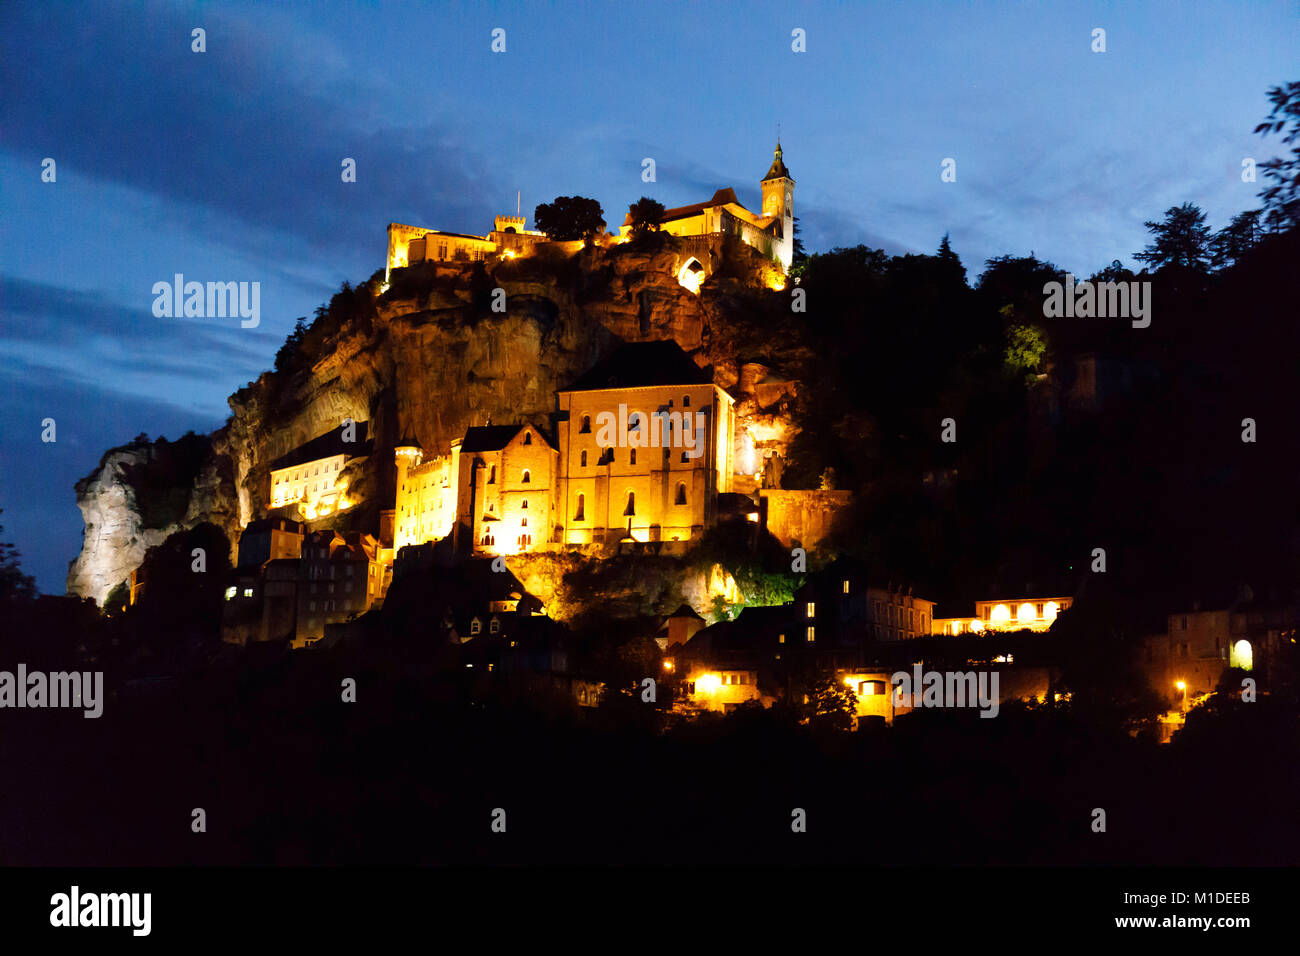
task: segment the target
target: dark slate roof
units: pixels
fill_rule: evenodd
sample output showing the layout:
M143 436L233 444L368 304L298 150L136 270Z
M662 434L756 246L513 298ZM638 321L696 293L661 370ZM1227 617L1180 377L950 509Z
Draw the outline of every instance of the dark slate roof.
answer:
M501 450L525 427L521 424L507 425L472 426L467 429L460 450L464 453Z
M355 422L355 441L349 443L342 440L343 425L311 440L270 463L269 470L275 471L312 461L327 458L341 454L351 457L358 457L370 455L373 441L368 440L368 422Z
M782 159L782 150L778 141L774 154L774 160L768 172L763 178L763 182L782 177L792 178Z
M686 618L692 618L698 620L703 620L701 617L690 605L683 603L678 609L668 616L669 619L685 617Z
M395 447L414 447L423 450L417 439L408 436L404 436L397 443Z
M306 530L306 525L295 520L282 517L267 517L250 521L243 529L240 535L251 535L269 532L273 530L283 530L290 533L305 534Z
M712 383L712 376L707 370L700 368L673 339L647 342L624 344L582 376L567 391L575 391L669 385L692 385Z

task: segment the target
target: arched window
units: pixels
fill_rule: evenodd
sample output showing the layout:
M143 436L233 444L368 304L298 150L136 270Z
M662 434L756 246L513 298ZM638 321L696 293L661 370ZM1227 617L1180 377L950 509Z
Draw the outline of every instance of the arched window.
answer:
M684 505L687 503L686 492L686 486L684 482L679 482L676 489L675 502L676 505Z
M521 503L521 510L528 510L528 503L527 499L523 499Z
M583 450L580 455L580 467L587 467L587 451Z
M527 517L521 517L521 527L528 527L528 521Z
M585 495L580 493L577 498L575 517L576 522L585 520Z
M531 432L526 432L523 444L526 445L532 445L532 439Z
M629 465L636 465L636 449L631 449L629 453Z
M624 513L624 516L631 516L635 515L635 493L632 491L628 491L627 502Z
M495 483L496 477L496 469L495 465L491 465L489 471L488 485Z
M591 433L591 420L589 415L583 415L581 422L580 433Z
M686 408L690 407L690 396L685 394L683 401L683 407Z
M522 473L522 483L530 483L531 478L529 469L525 469Z

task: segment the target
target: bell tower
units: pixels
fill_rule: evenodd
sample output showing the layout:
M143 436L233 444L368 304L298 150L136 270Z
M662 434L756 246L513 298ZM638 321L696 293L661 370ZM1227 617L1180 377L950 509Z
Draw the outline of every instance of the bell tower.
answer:
M780 222L776 250L776 255L787 272L791 266L793 254L793 194L795 183L783 161L783 152L778 138L771 167L761 182L763 215L777 218Z

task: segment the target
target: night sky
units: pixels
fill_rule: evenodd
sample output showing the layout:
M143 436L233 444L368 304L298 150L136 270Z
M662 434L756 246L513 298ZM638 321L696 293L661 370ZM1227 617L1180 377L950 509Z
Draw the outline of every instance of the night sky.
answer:
M1300 10L1295 3L974 5L733 3L388 5L100 4L5 3L0 9L0 492L1 523L43 592L60 594L83 527L72 487L109 448L135 436L213 430L228 414L225 397L268 367L296 316L308 316L346 280L362 282L383 265L388 221L485 235L495 213L513 213L518 189L524 213L560 194L598 198L612 228L641 194L673 206L702 200L728 185L753 209L779 127L808 251L865 243L892 252L933 252L945 231L974 279L988 256L1033 253L1084 275L1145 246L1143 222L1186 200L1200 204L1217 230L1236 212L1257 206L1258 185L1240 182L1241 159L1275 157L1282 147L1251 132L1267 113L1266 88L1299 78ZM155 319L151 286L180 272L188 279L261 282L261 326L244 330L237 319ZM57 443L41 443L41 419L57 420ZM943 158L957 159L957 183L940 182ZM340 181L343 158L357 159L357 183ZM207 53L191 52L192 28L206 29ZM642 158L656 159L657 183L641 182ZM806 29L807 53L791 52L792 29ZM40 181L44 157L57 161L57 183ZM490 52L493 28L506 29L506 53ZM1107 53L1091 52L1093 28L1106 29Z

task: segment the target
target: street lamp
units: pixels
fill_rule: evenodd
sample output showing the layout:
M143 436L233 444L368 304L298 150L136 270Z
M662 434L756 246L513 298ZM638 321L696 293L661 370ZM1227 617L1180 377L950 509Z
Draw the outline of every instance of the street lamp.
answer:
M1176 687L1182 694L1182 711L1185 715L1187 708L1187 693L1186 695L1187 686L1185 680L1179 680L1174 683Z

